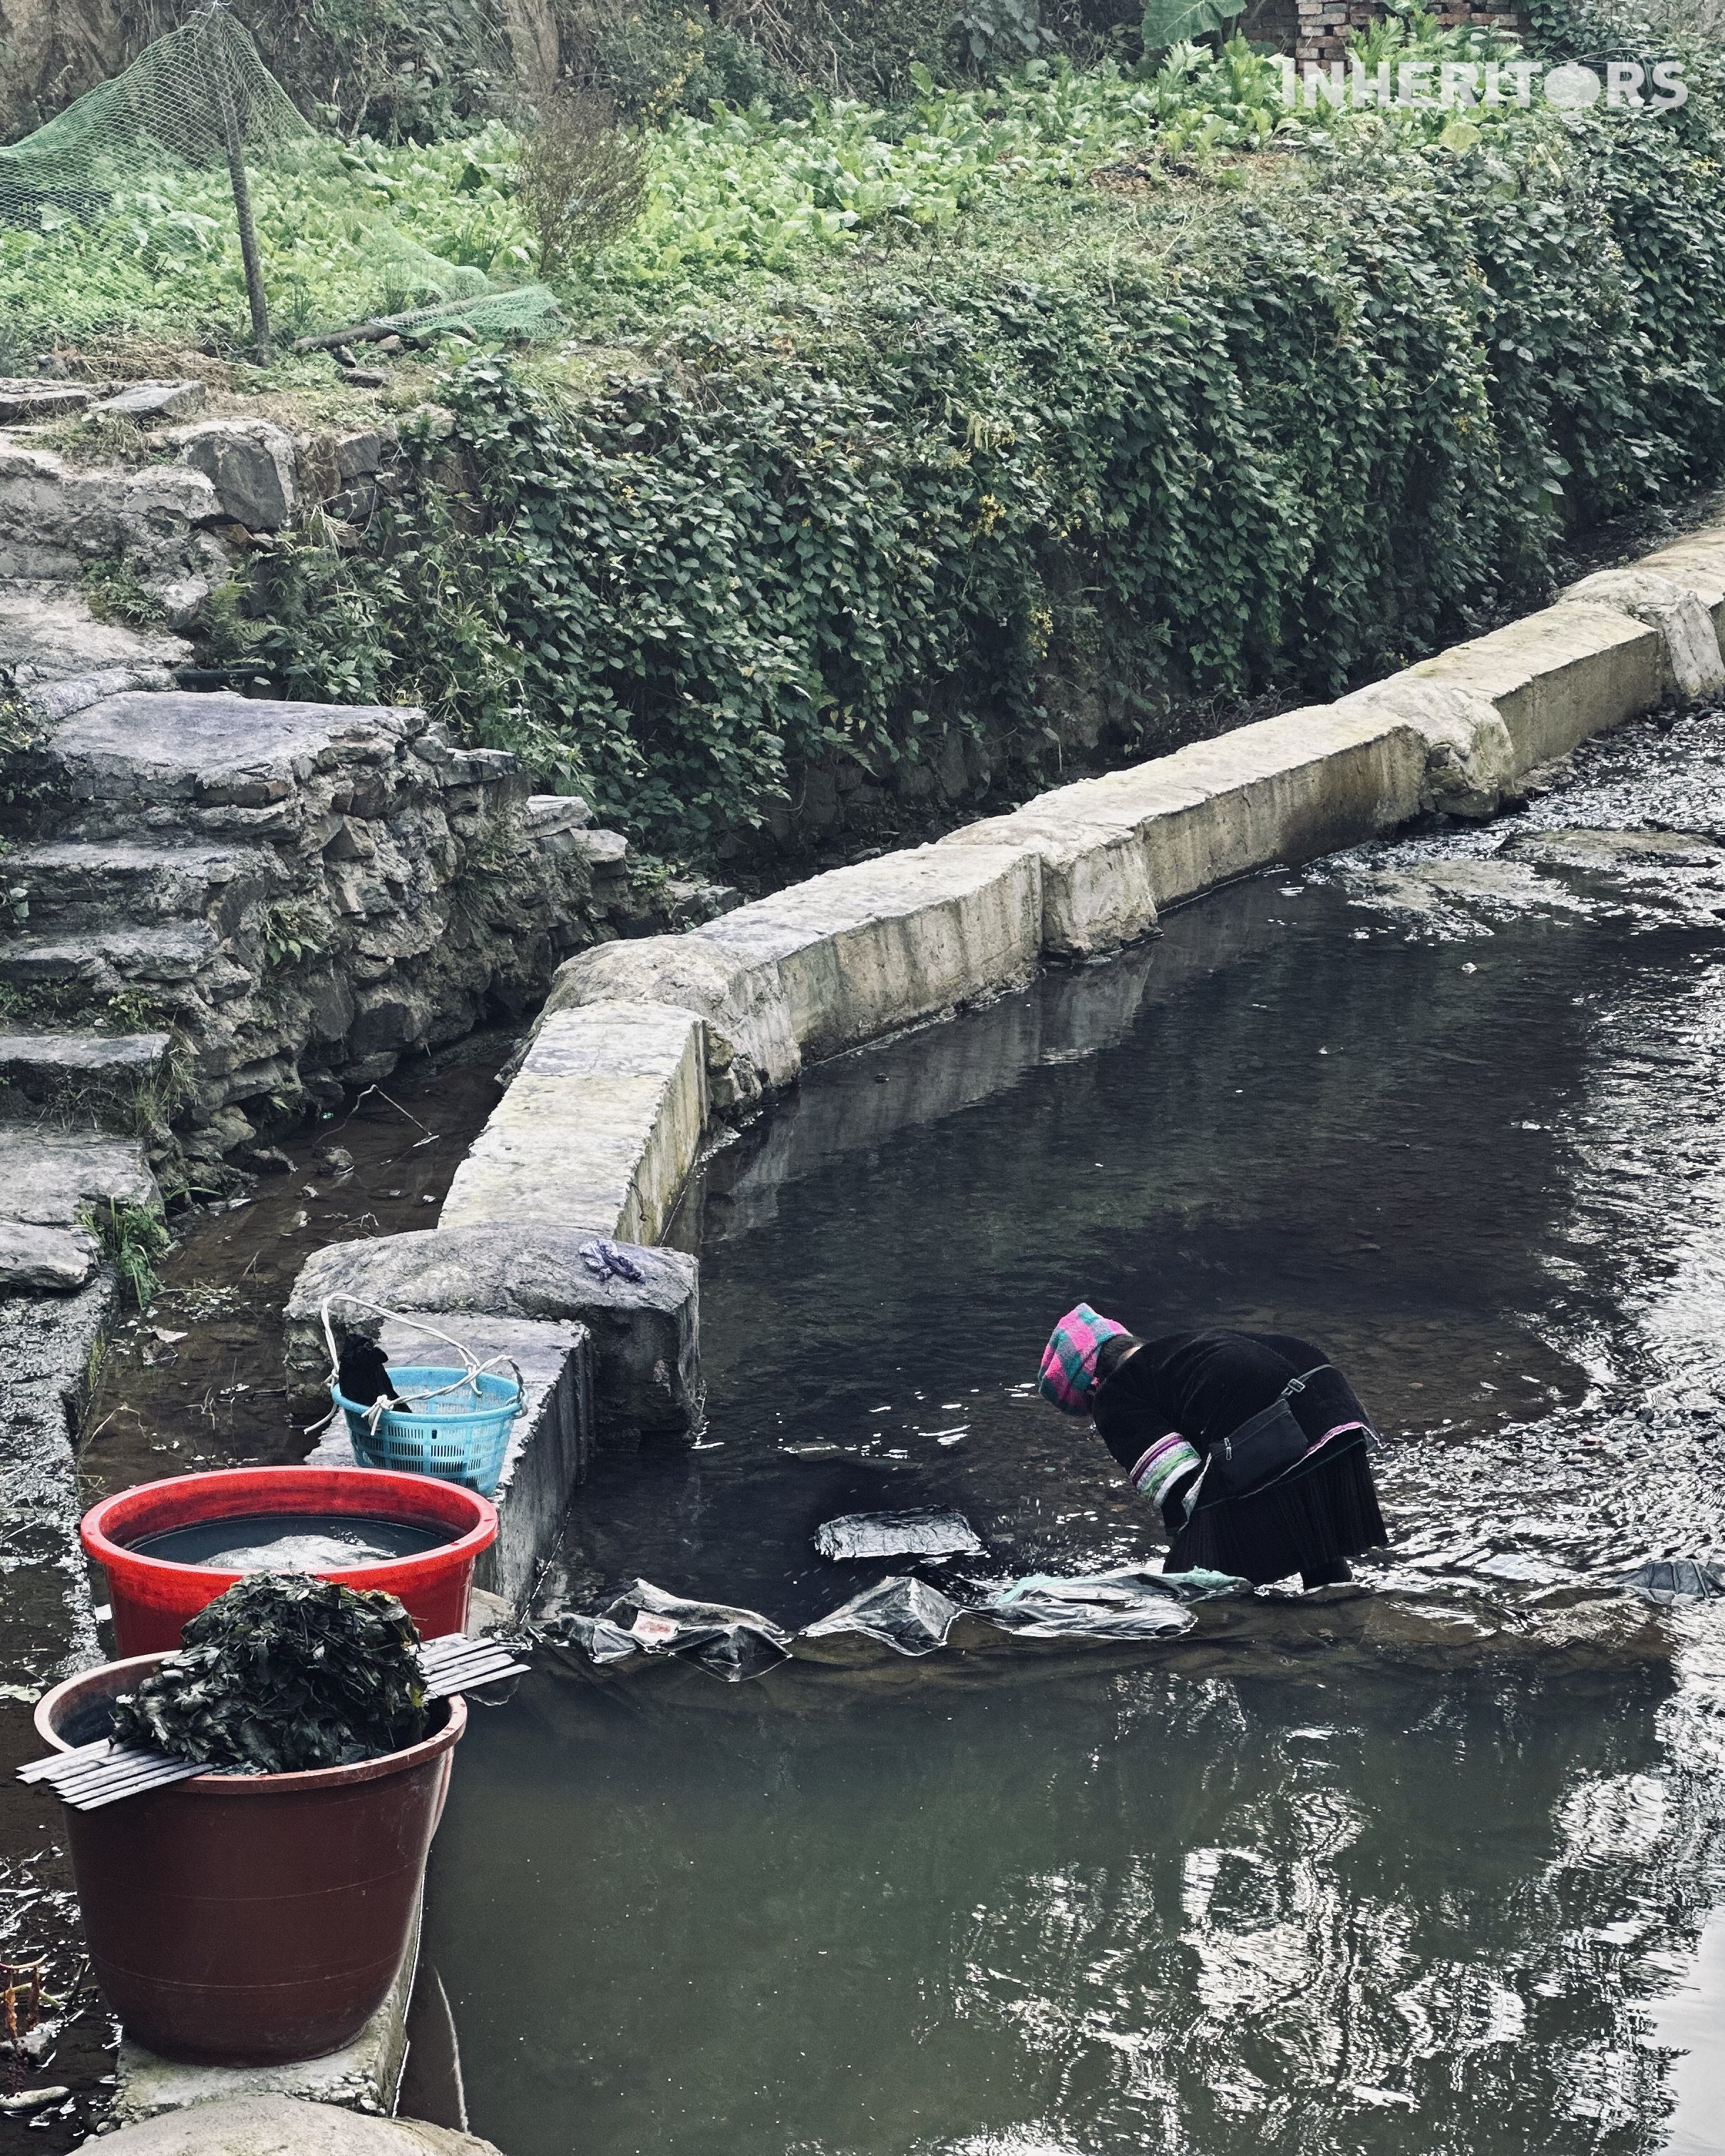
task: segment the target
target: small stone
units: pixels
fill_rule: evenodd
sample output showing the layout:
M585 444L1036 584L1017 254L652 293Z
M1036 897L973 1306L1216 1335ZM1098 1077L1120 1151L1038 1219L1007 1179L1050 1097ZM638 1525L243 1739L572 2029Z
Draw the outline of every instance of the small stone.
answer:
M76 1291L85 1285L95 1270L99 1251L93 1238L80 1231L8 1220L0 1222L0 1293L22 1291L64 1294Z
M225 518L244 526L252 534L276 531L290 521L298 493L293 439L281 428L264 420L213 419L202 423L177 437L182 461L210 480Z
M55 2085L22 2092L15 2096L0 2097L0 2112L16 2113L65 2099L70 2094L68 2087Z
M239 1156L242 1164L259 1173L289 1173L295 1172L295 1164L287 1154L279 1148L269 1147L253 1147L242 1150Z
M145 382L134 384L90 408L96 413L127 418L143 427L162 420L184 417L203 407L205 397L204 384L193 379L174 382Z
M629 841L624 834L604 829L583 829L571 833L568 850L583 861L596 878L621 873L629 852Z
M347 1148L331 1142L318 1148L314 1157L317 1163L328 1169L331 1173L338 1176L346 1176L352 1173L355 1165L354 1158Z
M82 412L90 404L93 392L76 386L14 381L0 383L0 424L8 424L46 420L69 416Z
M374 475L393 454L398 445L394 434L380 427L355 431L335 439L332 454L338 478L346 484Z
M742 892L736 888L698 879L673 879L665 886L665 897L676 923L691 927L704 924L739 907L744 903Z
M170 629L182 630L193 621L209 597L212 587L208 578L196 574L157 581L146 586L162 603L164 617Z

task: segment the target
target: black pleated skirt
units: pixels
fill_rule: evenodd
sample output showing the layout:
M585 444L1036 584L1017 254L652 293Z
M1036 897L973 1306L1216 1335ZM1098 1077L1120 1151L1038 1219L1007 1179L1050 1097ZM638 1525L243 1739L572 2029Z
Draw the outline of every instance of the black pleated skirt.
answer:
M1343 1561L1388 1542L1370 1465L1370 1446L1364 1435L1350 1434L1323 1449L1287 1476L1259 1491L1201 1507L1178 1533L1165 1563L1168 1572L1203 1568L1242 1577L1260 1586L1298 1573L1312 1582L1344 1578Z

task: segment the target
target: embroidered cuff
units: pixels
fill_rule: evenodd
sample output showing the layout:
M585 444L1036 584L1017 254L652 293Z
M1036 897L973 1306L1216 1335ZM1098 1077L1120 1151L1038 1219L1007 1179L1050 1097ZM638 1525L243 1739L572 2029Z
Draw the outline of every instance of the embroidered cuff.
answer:
M1175 1483L1198 1466L1200 1458L1195 1448L1178 1432L1173 1432L1156 1442L1142 1455L1131 1471L1130 1480L1138 1493L1159 1507Z

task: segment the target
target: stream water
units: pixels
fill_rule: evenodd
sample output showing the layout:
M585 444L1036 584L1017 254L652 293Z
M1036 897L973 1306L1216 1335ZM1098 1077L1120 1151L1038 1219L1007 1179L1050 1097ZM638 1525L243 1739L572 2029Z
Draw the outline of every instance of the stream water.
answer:
M430 1946L454 2003L475 2127L514 2155L1085 2156L1148 2148L1194 2155L1721 2151L1717 2033L1725 1969L1725 1603L1657 1611L1613 1583L1644 1556L1720 1552L1725 1159L1718 1076L1725 1021L1725 717L1626 731L1580 753L1565 784L1488 830L1443 830L1232 888L1169 918L1158 942L827 1068L706 1166L679 1230L701 1254L711 1422L701 1446L606 1454L575 1507L546 1606L584 1607L637 1576L801 1624L893 1568L819 1559L812 1532L839 1512L956 1505L988 1545L978 1573L1077 1570L1157 1554L1161 1538L1087 1430L1040 1404L1028 1384L1051 1320L1080 1294L1144 1330L1217 1321L1313 1336L1352 1373L1387 1434L1378 1473L1394 1544L1358 1587L1212 1604L1185 1640L1132 1649L977 1645L910 1662L881 1650L797 1660L737 1687L674 1661L559 1667L471 1726L434 1861Z

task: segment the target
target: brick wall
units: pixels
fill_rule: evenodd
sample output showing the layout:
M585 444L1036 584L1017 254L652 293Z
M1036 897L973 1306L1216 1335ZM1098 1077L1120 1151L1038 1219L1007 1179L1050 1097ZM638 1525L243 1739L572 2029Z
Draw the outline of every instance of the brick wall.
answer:
M1371 0L1296 0L1297 27L1292 49L1296 59L1327 62L1345 57L1347 33L1362 36L1382 17L1382 9ZM1496 0L1452 0L1435 11L1442 27L1498 27L1525 35L1525 28L1514 6L1496 5Z

